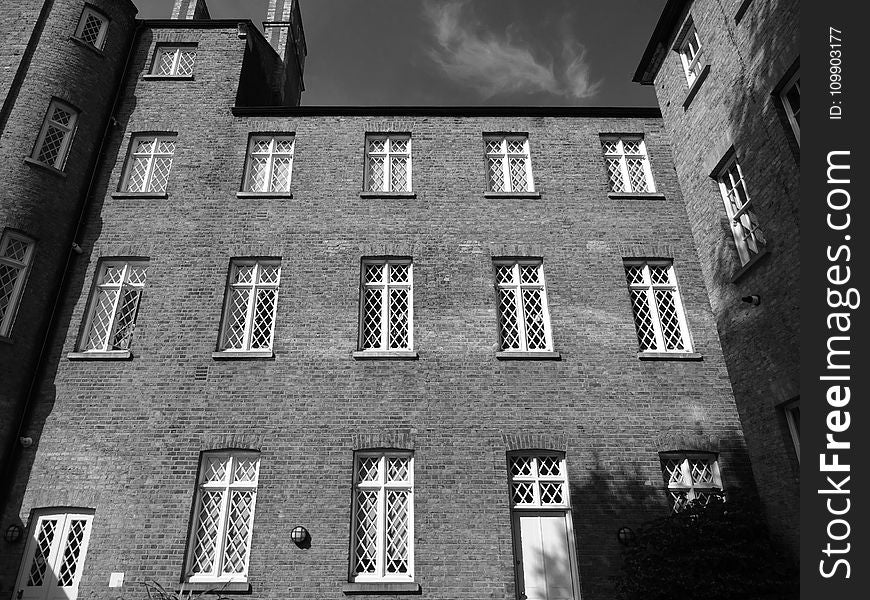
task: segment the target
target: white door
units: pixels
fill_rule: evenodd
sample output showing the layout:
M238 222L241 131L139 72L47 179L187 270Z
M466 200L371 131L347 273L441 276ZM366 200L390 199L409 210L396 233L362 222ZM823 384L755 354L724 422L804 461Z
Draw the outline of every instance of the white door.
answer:
M18 592L17 597L23 600L75 600L86 554L93 515L85 513L45 513L35 517L22 562L16 588Z
M564 512L546 513L524 513L518 512L514 514L515 554L517 562L518 597L522 600L579 600L571 530L568 522L569 514Z

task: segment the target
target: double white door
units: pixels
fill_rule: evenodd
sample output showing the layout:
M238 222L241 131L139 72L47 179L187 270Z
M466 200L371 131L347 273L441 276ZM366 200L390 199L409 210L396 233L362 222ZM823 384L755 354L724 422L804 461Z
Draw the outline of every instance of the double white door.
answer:
M23 600L72 600L76 599L87 550L93 515L85 513L60 513L39 514L35 518L25 550L16 587L17 597Z

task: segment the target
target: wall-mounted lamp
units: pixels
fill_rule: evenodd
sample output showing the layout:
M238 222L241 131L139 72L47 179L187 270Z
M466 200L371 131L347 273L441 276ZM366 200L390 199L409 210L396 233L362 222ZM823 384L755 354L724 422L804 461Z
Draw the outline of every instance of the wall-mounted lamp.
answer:
M292 529L290 535L291 539L297 546L302 547L306 547L310 546L310 535L307 529L301 526L297 526Z
M749 295L741 298L743 302L749 303L754 306L760 305L760 295Z
M5 541L11 544L18 542L21 538L22 530L20 526L14 524L9 526L5 532L4 537Z
M618 540L620 544L627 547L635 544L636 540L636 534L631 528L627 527L621 527L617 533Z
M24 448L30 448L33 444L33 438L28 436L29 437L20 437L19 440L20 445Z
M83 254L83 250L79 244L75 242L73 242L72 247L73 252L79 255Z

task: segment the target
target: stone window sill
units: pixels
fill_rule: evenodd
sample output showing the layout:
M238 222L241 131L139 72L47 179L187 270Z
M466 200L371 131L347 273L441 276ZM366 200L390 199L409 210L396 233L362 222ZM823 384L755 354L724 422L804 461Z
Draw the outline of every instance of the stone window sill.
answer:
M252 199L292 199L294 195L290 192L266 192L244 191L240 191L235 193L237 198Z
M541 192L489 192L485 192L484 197L488 199L541 199Z
M155 81L190 81L194 80L194 75L163 75L147 74L143 75L143 79Z
M66 356L70 360L128 360L132 358L132 353L128 350L114 350L110 351L71 352Z
M117 199L129 199L133 198L152 199L168 199L168 192L130 192L124 191L122 192L113 192L110 197Z
M274 352L270 350L243 351L227 350L225 351L217 351L212 353L212 358L217 360L250 359L270 359L274 358Z
M663 360L692 361L699 361L703 360L703 354L692 352L685 353L671 352L639 352L637 355L638 359L654 361Z
M348 583L342 586L342 592L347 595L380 594L421 594L422 589L420 584L411 582L368 582L364 583Z
M497 360L548 360L557 361L561 360L561 355L559 352L551 351L500 351L495 354Z
M181 584L177 588L178 593L188 592L195 592L218 595L227 594L250 594L252 590L250 583L244 582L186 582Z
M419 358L417 351L407 350L379 351L361 350L363 351L354 351L352 355L353 359L358 360L418 360Z
M363 191L359 193L361 198L376 199L414 199L417 197L416 193L410 192L394 192L372 191Z
M732 284L736 283L762 259L770 253L765 247L760 252L751 258L748 262L735 272L731 279Z
M63 171L42 162L36 160L30 157L25 157L24 162L29 165L61 177L66 178L67 174Z
M683 103L684 110L687 110L692 101L698 92L701 86L708 76L710 71L710 65L706 64L691 86Z
M105 53L100 49L80 39L70 35L70 40L80 46L90 51L103 58L105 58Z
M618 200L627 199L634 199L665 200L665 194L656 192L650 193L620 192L611 192L607 194L609 199L614 199Z

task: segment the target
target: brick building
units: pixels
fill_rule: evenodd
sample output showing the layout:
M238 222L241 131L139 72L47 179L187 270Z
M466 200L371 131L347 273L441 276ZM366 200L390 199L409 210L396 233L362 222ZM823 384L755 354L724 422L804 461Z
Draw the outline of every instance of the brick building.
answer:
M19 541L0 540L0 593L23 598L143 598L143 583L292 599L419 593L436 598L612 598L621 560L618 532L720 492L753 495L755 487L705 277L666 124L657 109L583 108L324 108L300 106L306 44L297 2L270 0L266 35L248 21L210 19L203 1L177 0L170 20L139 21L128 0L46 0L23 50L0 53L5 73L0 153L6 186L0 211L0 368L4 481L2 532L23 530Z
M799 270L799 145L800 92L797 0L672 1L668 2L635 75L635 81L654 86L671 141L675 165L716 321L754 472L772 530L797 559L799 536Z

